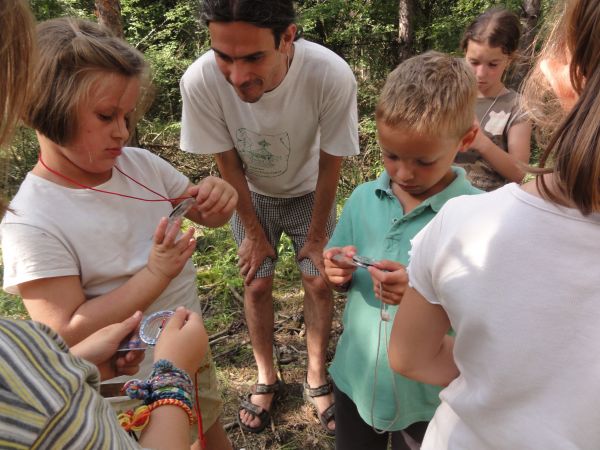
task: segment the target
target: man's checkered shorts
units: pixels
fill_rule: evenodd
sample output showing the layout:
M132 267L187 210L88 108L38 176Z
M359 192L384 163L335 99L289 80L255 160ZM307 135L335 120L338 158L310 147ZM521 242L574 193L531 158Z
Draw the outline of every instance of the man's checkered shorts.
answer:
M256 215L271 245L276 253L283 232L291 239L296 256L305 243L311 220L315 194L313 192L300 197L288 198L279 198L266 196L252 192L250 192ZM239 216L235 211L230 222L234 237L239 247L245 236L245 231ZM256 274L257 278L273 276L276 260L267 257L262 263ZM298 262L299 268L303 274L311 276L319 276L320 272L310 259L306 258ZM330 212L326 226L326 237L331 237L335 224L335 203Z

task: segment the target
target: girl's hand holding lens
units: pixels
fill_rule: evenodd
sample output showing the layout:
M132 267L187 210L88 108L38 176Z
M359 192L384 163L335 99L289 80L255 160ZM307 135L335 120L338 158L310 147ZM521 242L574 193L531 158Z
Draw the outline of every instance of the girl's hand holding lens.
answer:
M217 177L210 176L203 179L198 185L192 186L188 189L188 194L196 199L196 203L193 209L199 214L199 223L209 226L218 226L226 222L231 216L237 204L238 196L237 191L227 182Z

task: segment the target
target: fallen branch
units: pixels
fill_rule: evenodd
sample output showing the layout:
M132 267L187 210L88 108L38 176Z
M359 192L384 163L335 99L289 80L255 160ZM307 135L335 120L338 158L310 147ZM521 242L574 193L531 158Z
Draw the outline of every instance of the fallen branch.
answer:
M247 340L245 340L239 344L225 351L215 355L213 357L214 360L221 357L239 350L242 346L246 345L251 342L248 338Z
M227 286L230 291L235 299L243 306L244 306L244 302L243 297L231 286L229 285Z

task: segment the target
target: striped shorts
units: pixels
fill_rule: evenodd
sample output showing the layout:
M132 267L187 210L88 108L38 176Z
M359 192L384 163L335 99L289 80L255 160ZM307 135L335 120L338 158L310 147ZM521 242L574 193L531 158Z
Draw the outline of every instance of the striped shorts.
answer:
M296 256L305 243L311 220L315 194L312 192L303 196L290 198L282 198L272 197L250 192L255 212L268 240L276 253L283 232L291 239ZM239 216L235 211L230 223L238 247L244 239L245 231ZM276 260L267 257L262 263L256 274L257 278L269 277L274 275ZM311 276L320 276L320 272L310 258L304 258L298 262L299 268L303 274ZM329 214L325 230L327 238L331 237L335 224L336 212L334 203Z

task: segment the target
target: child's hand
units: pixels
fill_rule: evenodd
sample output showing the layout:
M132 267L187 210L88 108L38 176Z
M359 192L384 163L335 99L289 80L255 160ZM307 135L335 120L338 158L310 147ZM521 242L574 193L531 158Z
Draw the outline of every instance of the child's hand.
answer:
M169 360L175 366L187 372L192 379L208 349L208 337L201 317L197 313L190 311L183 307L178 307L173 316L169 319L160 335L154 351L154 361L161 359Z
M168 278L170 280L174 278L179 274L194 251L196 247L196 242L193 236L195 229L190 227L178 240L177 237L180 231L181 223L181 218L176 219L170 227L167 218L162 218L157 227L153 239L153 245L148 260L147 267L150 272L156 276Z
M238 195L236 190L227 182L217 177L210 176L205 178L197 185L191 186L188 190L188 194L196 199L196 204L188 214L192 220L210 227L217 227L222 225L228 221L232 214L237 204Z
M477 131L475 136L468 148L477 150L483 157L487 152L491 145L492 147L496 145L493 142L483 131L480 123L476 116L473 122L473 126L477 126ZM467 150L467 148L464 149Z
M375 296L385 303L393 305L398 305L401 301L408 284L408 276L404 265L390 260L381 260L374 266L367 268L370 274L373 282Z
M139 326L142 316L141 312L138 311L132 316L121 322L109 325L95 332L77 344L71 347L71 353L89 361L96 365L100 371L101 379L105 380L120 375L133 375L139 371L139 366L145 355L144 351L138 350L126 352L117 352L120 343Z
M356 268L352 261L352 256L356 255L356 248L353 246L347 246L343 247L335 247L327 249L323 252L323 257L325 269L325 273L329 282L336 286L341 286L351 281L354 272Z

